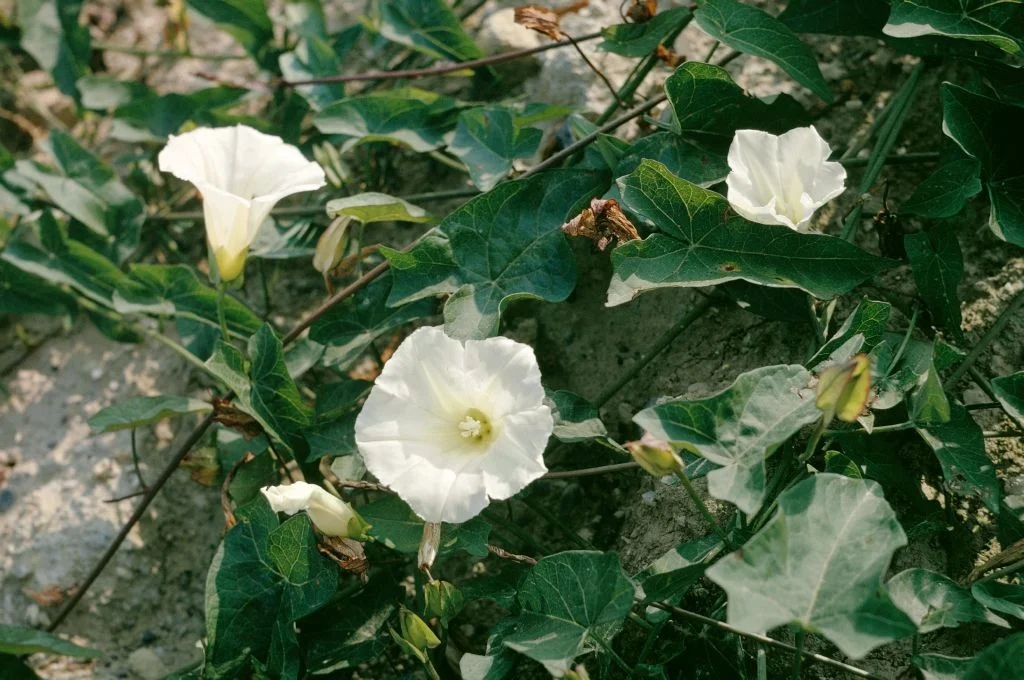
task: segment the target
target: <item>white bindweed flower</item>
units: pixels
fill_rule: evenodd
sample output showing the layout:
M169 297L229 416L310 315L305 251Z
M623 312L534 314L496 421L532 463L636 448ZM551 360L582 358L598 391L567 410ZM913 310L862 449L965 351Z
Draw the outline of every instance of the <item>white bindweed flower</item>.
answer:
M553 428L553 417L545 402L539 367L531 347L503 337L463 342L448 337L441 328L423 327L409 336L385 365L356 421L356 441L368 470L400 496L426 522L464 523L482 511L490 499L507 499L547 471L542 455Z
M728 153L729 174L727 178L728 200L734 210L747 219L762 224L783 225L799 231L806 231L811 218L817 209L842 193L845 188L846 170L839 162L828 161L832 149L813 126L793 129L779 136L756 130L737 130Z
M370 526L347 503L319 486L300 481L285 485L263 487L261 491L274 511L292 515L304 510L316 528L324 534L329 536L361 539Z
M223 128L200 128L178 136L172 135L158 157L160 169L194 185L202 195L207 238L221 280L231 281L242 273L249 248L272 209L282 198L297 193L319 189L325 184L324 170L316 163L308 161L299 150L276 136L264 134L248 126L237 125Z

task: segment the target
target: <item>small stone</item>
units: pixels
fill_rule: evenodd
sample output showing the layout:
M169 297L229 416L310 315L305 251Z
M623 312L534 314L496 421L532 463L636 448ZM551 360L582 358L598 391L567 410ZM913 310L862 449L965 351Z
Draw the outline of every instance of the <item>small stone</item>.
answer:
M654 506L656 498L656 494L652 489L651 491L647 491L641 494L641 499L644 504Z
M30 603L25 611L25 621L28 626L34 628L42 628L50 625L50 619L41 609L39 605L35 603Z
M95 367L90 371L90 376L92 380L97 381L103 376L103 371L102 367Z
M169 670L163 662L151 648L144 647L134 651L129 655L128 660L129 667L136 676L145 680L159 680L169 674Z

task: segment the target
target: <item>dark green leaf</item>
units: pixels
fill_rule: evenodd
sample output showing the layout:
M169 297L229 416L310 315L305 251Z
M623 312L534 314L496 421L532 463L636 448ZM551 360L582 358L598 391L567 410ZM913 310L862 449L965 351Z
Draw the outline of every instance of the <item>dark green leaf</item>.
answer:
M29 179L48 195L53 204L89 228L97 236L115 260L121 262L133 253L139 241L141 226L144 219L144 207L141 201L123 184L112 169L94 156L69 135L58 130L52 130L49 139L49 148L57 164L57 172L27 159L17 162L17 172Z
M360 514L372 525L370 535L387 547L402 553L412 554L417 553L423 532L424 523L398 496L388 496L360 508ZM447 555L459 550L463 550L474 556L481 557L488 554L487 541L491 526L482 518L478 517L460 525L442 524L439 555Z
M963 676L962 680L1021 680L1024 676L1024 633L1016 633L991 645L977 655Z
M921 36L936 35L989 43L1011 54L1020 54L1024 48L1024 12L1019 0L1009 0L1005 2L992 2L988 0L891 0L892 9L888 21L883 30L886 35L899 38L912 38Z
M463 111L459 116L453 137L448 144L448 151L461 160L467 167L474 185L484 191L490 190L510 172L515 159L527 158L536 153L542 137L541 129L521 126L508 108L499 106L486 106Z
M358 463L356 467L362 466L355 441L355 420L358 414L358 404L372 386L371 382L359 380L345 380L324 385L319 388L315 405L315 417L313 426L305 430L304 434L310 450L308 460L317 460L325 456L354 456ZM341 478L358 478L351 475L346 475Z
M57 316L72 312L76 309L75 300L63 290L47 283L42 279L26 272L5 261L0 260L0 314L17 314L21 315L40 314Z
M980 177L981 167L977 159L966 155L959 147L955 147L937 169L920 183L910 197L900 205L900 212L912 214L931 219L947 218L957 215L963 208L969 199L979 194L982 188Z
M446 0L390 0L379 5L380 18L376 28L385 38L411 48L436 59L463 61L480 58L484 55L462 28L459 19Z
M911 661L915 667L919 669L924 680L962 680L973 659L953 657L936 654L922 654L913 657Z
M570 169L542 173L523 180L506 182L471 200L444 219L439 226L440 236L426 241L407 253L381 249L391 266L394 283L388 304L395 305L442 293L452 293L444 308L446 331L455 338L484 338L497 332L500 315L511 299L536 298L552 302L564 301L574 288L576 275L575 257L559 227L586 201L603 190L607 175L591 171Z
M1020 426L1024 427L1024 372L1019 372L1011 375L991 379L991 386L997 399L1004 409Z
M68 240L62 228L49 212L43 212L39 219L39 224L44 251L24 241L16 241L8 244L0 253L0 259L27 273L37 276L52 284L68 285L87 298L110 307L115 291L129 284L129 278L110 260L78 241Z
M807 114L797 102L787 95L779 95L770 103L747 95L722 67L697 62L689 62L678 67L665 83L665 91L674 114L674 130L685 135L699 134L722 138L721 142L727 147L737 129L758 129L778 134L809 122Z
M706 568L704 561L712 551L718 548L719 540L716 536L710 535L703 538L684 543L668 551L645 568L637 577L643 589L644 602L658 601L667 602L678 602L682 597L703 575Z
M374 141L386 141L407 146L418 152L432 151L444 145L444 135L454 127L458 105L453 99L415 88L405 88L378 93L349 97L324 108L314 119L314 125L323 133L350 136L341 147L345 151L360 143Z
M237 40L254 58L261 66L269 68L274 62L270 47L274 44L273 25L267 13L265 0L187 0L190 7L210 20Z
M217 292L212 288L201 283L195 271L184 265L132 265L129 271L131 279L117 288L114 298L114 306L123 313L146 313L187 318L213 328L219 328L217 305ZM231 295L226 295L224 308L226 321L230 330L248 337L260 327L261 321L250 309Z
M300 40L293 51L280 55L279 64L283 77L290 81L305 80L336 75L341 72L341 63L330 44L322 37L311 35ZM345 90L342 83L319 83L295 86L295 90L306 100L315 112L345 97Z
M694 13L698 25L713 38L739 51L768 59L776 63L797 81L829 103L835 97L820 72L814 53L783 23L762 10L735 0L705 0Z
M291 452L295 452L302 442L302 431L311 423L311 410L303 401L295 383L288 373L281 342L268 324L264 324L248 341L248 363L238 349L223 342L218 343L215 353L206 363L207 367L235 393L234 406L253 416L273 439L280 442Z
M397 603L402 601L404 593L395 583L390 574L386 572L380 576L374 578L357 594L337 602L302 621L300 634L307 670L314 675L328 674L380 658L389 643L386 634L387 624L397 610Z
M88 72L91 50L89 28L78 20L83 4L82 0L20 0L17 4L17 19L21 30L20 45L41 67L51 73L60 91L71 96L76 95L76 83L79 77Z
M230 497L236 505L243 505L251 501L258 496L261 488L276 484L278 480L278 467L272 456L266 453L262 453L236 468L228 490Z
M861 469L853 459L837 451L828 451L825 455L825 472L837 474L856 479L863 479L864 477Z
M0 653L0 676L7 680L41 680L39 676L35 673L34 669L19 657L12 655Z
M26 627L4 624L0 624L0 653L16 655L22 655L42 653L88 659L100 656L100 651L82 647L44 631Z
M433 299L424 299L394 307L386 305L392 286L392 276L386 275L376 280L342 303L334 307L311 326L310 339L328 346L324 358L325 364L345 369L353 363L368 349L376 338L391 332L409 322L433 314L437 308Z
M603 648L620 629L633 604L634 585L622 570L617 554L591 551L568 551L542 558L525 578L519 592L519 600L522 610L514 630L505 635L503 642L506 646L543 664L552 674L560 674L569 669L574 659L583 654Z
M890 9L887 0L858 0L852 3L847 0L790 0L778 18L792 30L801 33L815 33L831 35L878 36L886 22Z
M658 13L651 20L641 23L627 23L611 26L602 30L603 41L598 47L607 51L627 57L641 57L649 55L675 31L690 14L689 9L684 7L676 7Z
M792 623L825 637L849 657L860 658L879 645L914 634L916 627L883 593L882 578L895 551L908 542L894 512L882 495L881 487L875 482L822 473L791 487L779 497L777 514L739 551L726 556L707 570L706 576L728 593L727 623L747 632L761 632Z
M812 375L800 365L766 366L740 375L732 385L715 395L699 400L672 400L642 411L634 417L634 421L657 438L697 454L722 467L708 473L708 490L712 496L732 503L749 515L760 508L766 493L766 475L765 458L802 427L819 419L822 412L816 407L813 390L808 388Z
M207 579L206 615L208 642L206 648L207 673L217 674L218 670L250 655L263 662L279 677L298 660L282 658L281 654L298 653L294 622L324 607L337 588L337 568L318 553L316 536L308 518L302 513L279 525L277 516L262 497L258 497L236 512L239 523L228 532L213 559Z
M908 615L916 624L920 633L927 633L943 628L954 628L966 623L985 622L1008 627L1005 621L989 612L973 598L969 590L943 575L926 569L908 569L891 578L887 585L892 602Z
M978 602L991 610L1011 615L1019 619L1024 619L1024 585L1004 583L997 581L975 583L971 589L971 593Z
M994 513L999 513L1000 486L995 467L987 455L982 430L962 406L954 403L951 407L951 419L946 423L919 427L917 431L936 455L942 467L947 486L954 494L977 497Z
M730 169L724 155L700 147L685 140L678 135L670 132L659 132L640 139L627 149L615 167L614 174L618 177L631 173L646 159L657 161L663 165L673 174L701 187L708 187L725 179Z
M1013 135L1007 136L1005 130L1017 128L1024 117L1024 108L1008 104L975 93L947 82L942 84L943 118L943 131L967 154L981 163L982 178L987 185L992 205L989 225L998 237L1016 245L1024 245L1024 139Z
M864 299L843 324L806 364L808 368L812 368L828 358L840 347L856 335L861 334L865 340L858 351L869 352L882 341L887 327L891 312L891 304L882 302Z
M645 239L626 242L612 252L614 275L609 287L608 305L624 304L642 292L662 287L683 287L702 286L740 279L763 285L800 288L820 298L831 298L847 292L865 280L893 265L891 261L868 254L842 239L826 235L798 233L784 226L755 224L737 216L730 217L728 203L724 197L674 176L663 165L645 160L634 172L618 180L624 208L641 222L661 231Z
M607 433L607 429L601 420L599 410L581 397L571 392L565 391L548 392L547 396L551 403L554 420L554 436L563 442L570 443L605 437Z
M928 231L905 235L904 242L906 251L917 287L936 325L947 330L956 338L963 338L961 327L962 320L959 296L957 290L964 273L963 257L952 225L946 224Z
M459 669L463 680L501 680L514 670L519 658L504 645L504 639L516 629L516 618L506 618L499 621L492 628L486 644L485 656L468 653L464 654L460 660Z
M913 422L923 425L948 422L950 415L950 408L948 400L943 390L934 358L935 351L933 343L911 339L907 342L897 364L893 365L897 348L904 344L903 334L887 333L881 343L872 350L874 361L874 397L868 405L875 410L887 410L906 400L909 414Z
M170 417L195 413L206 413L213 409L210 403L173 394L147 397L136 397L117 402L93 415L87 422L93 430L100 432L108 432L135 428L151 424Z

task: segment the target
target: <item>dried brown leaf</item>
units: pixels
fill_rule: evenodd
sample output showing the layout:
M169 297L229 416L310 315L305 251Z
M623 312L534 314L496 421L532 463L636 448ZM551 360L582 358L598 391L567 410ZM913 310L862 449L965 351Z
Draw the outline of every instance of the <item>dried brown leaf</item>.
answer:
M612 241L620 243L640 238L636 228L624 213L615 199L605 199L595 198L591 200L590 207L585 209L577 216L562 226L563 232L570 236L579 236L594 241L600 251L604 251Z
M567 36L560 26L560 14L550 9L531 4L515 8L514 13L514 22L528 29L533 30L547 36L553 40L560 40Z

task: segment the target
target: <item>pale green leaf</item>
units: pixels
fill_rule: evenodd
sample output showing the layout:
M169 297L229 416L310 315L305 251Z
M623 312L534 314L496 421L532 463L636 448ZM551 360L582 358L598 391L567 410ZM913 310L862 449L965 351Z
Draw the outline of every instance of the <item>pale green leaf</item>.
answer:
M326 213L332 218L341 215L348 215L361 222L366 223L394 221L419 223L431 221L431 216L422 208L412 204L400 198L377 192L365 192L329 201L326 206Z
M732 385L715 395L699 400L672 400L642 411L634 417L634 421L657 438L699 455L720 467L708 473L708 490L712 496L732 503L748 514L756 512L764 500L766 492L766 473L765 458L802 427L819 419L822 413L815 405L814 391L809 388L812 376L804 367L793 365L761 367L740 375Z
M1011 54L1020 54L1024 48L1024 2L1019 0L896 0L891 0L892 11L883 30L886 35L899 38L908 38L935 35L989 43Z
M404 88L350 97L323 108L314 119L314 125L323 133L344 135L350 138L344 142L341 149L346 150L364 142L385 141L407 146L418 153L439 149L444 143L444 135L454 127L459 106L453 99L415 88Z
M971 588L971 592L975 599L990 610L1008 614L1024 621L1024 585L994 581L975 583Z
M93 430L100 432L108 432L135 428L151 424L170 417L195 413L206 413L212 410L212 406L208 402L176 395L162 395L146 397L136 397L117 402L93 415L87 422Z
M480 58L483 54L462 27L458 17L446 0L390 0L379 4L379 20L375 27L385 38L411 48L436 59L463 61Z
M463 162L469 171L473 184L483 191L490 190L511 171L515 159L528 158L536 153L543 135L540 129L520 125L516 117L508 108L499 106L486 106L463 111L459 116L455 131L448 145L448 151Z
M920 633L927 633L943 628L953 628L966 623L985 622L1008 627L1005 621L989 612L973 598L970 591L942 574L925 569L914 568L903 571L891 578L887 585L892 602L908 615L916 624Z
M91 649L80 646L44 631L26 627L6 624L0 624L0 654L23 655L42 653L88 659L95 658L102 654L97 650Z
M727 622L743 631L761 633L781 625L795 624L826 638L850 658L861 658L877 646L915 634L916 626L886 598L881 582L895 551L908 543L894 512L882 495L881 487L876 482L823 473L801 482L780 495L776 515L739 551L724 557L707 571L708 578L725 589L728 595Z
M1024 371L1010 375L991 379L991 386L997 399L1004 409L1020 426L1024 427Z

